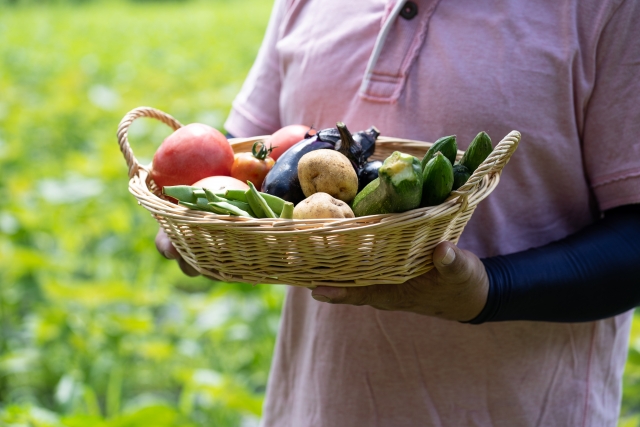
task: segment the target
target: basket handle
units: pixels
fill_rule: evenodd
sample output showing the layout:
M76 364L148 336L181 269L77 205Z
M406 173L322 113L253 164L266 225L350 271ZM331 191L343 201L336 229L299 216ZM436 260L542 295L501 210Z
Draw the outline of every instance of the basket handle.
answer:
M133 121L142 117L154 118L170 126L174 131L182 127L181 123L168 114L151 107L139 107L132 110L125 115L118 126L117 135L119 145L129 169L128 173L130 179L137 174L141 167L132 150L128 141L128 130Z
M502 169L506 164L516 149L521 138L520 132L513 130L499 142L490 154L478 167L473 173L464 185L457 190L452 192L451 196L463 196L463 200L476 186L484 177L490 174L500 173Z

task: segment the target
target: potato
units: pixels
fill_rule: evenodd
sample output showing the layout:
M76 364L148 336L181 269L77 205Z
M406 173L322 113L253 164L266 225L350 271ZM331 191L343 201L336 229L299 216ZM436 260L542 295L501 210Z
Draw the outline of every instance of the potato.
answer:
M315 193L323 192L349 204L355 197L358 189L358 177L351 163L346 156L337 151L330 149L321 149L312 151L302 156L298 163L298 174L300 185L305 196L308 197Z
M293 219L309 219L332 218L355 218L354 214L348 204L340 200L334 198L328 194L323 192L319 192L311 195L296 205L293 212Z

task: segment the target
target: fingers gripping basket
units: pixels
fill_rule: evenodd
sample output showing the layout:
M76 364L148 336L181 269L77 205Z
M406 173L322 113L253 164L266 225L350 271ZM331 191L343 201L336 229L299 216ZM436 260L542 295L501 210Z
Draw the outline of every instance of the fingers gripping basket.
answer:
M169 115L148 106L131 110L122 120L117 133L119 144L129 168L129 189L141 205L148 210L167 234L181 255L202 274L222 281L271 284L286 284L309 287L318 285L347 286L400 283L429 271L433 266L431 258L434 247L440 242L446 240L456 243L477 205L498 185L502 169L518 145L520 134L514 130L496 145L492 153L478 168L466 183L439 206L417 209L397 214L375 215L350 219L295 220L273 219L256 219L218 215L207 212L191 210L163 199L159 190L149 176L151 165L143 166L138 163L129 145L127 131L132 122L141 117L155 118L176 130L183 125ZM431 143L379 136L372 159L384 159L394 151L401 151L422 158ZM235 152L250 151L254 142L266 136L229 140Z

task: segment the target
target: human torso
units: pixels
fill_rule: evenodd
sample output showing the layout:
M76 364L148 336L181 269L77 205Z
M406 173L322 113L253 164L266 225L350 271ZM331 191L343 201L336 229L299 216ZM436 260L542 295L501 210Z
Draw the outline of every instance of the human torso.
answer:
M576 24L597 27L610 5L591 2L586 6L577 1L543 2L419 0L417 15L413 19L398 18L390 32L366 90L361 90L363 77L379 30L395 1L291 1L277 42L281 78L280 113L282 123L306 123L322 129L343 120L353 131L375 125L385 135L428 141L456 133L460 149L465 149L478 131L487 131L495 143L514 128L524 135L496 190L477 207L458 244L482 257L517 252L562 238L593 222L598 214L582 162L581 141L584 108L594 83L595 41ZM472 326L404 313L381 312L368 307L332 306L311 300L308 289L292 288L288 291L263 420L265 426L331 426L341 427L380 426L614 426L620 399L619 383L626 354L629 314L594 323L572 324L517 322Z

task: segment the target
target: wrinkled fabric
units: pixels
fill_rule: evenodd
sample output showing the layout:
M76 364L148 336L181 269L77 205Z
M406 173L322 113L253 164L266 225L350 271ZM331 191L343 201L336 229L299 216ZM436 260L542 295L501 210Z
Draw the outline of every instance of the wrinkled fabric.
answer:
M482 257L518 252L562 238L597 220L603 210L640 201L640 25L640 3L629 0L487 1L416 0L418 14L412 19L391 15L396 0L276 0L264 42L225 125L231 135L246 136L269 134L284 125L298 123L324 128L343 120L353 132L375 125L384 135L427 141L455 133L463 151L479 131L486 130L496 143L514 128L522 133L521 144L503 172L500 184L477 208L458 244ZM289 288L267 390L262 425L282 427L537 426L615 427L620 405L622 377L631 318L631 312L596 322L567 324L527 322L469 325L400 312L382 312L369 307L335 306L314 301L305 288ZM370 64L376 41L387 19L393 19L376 60Z

